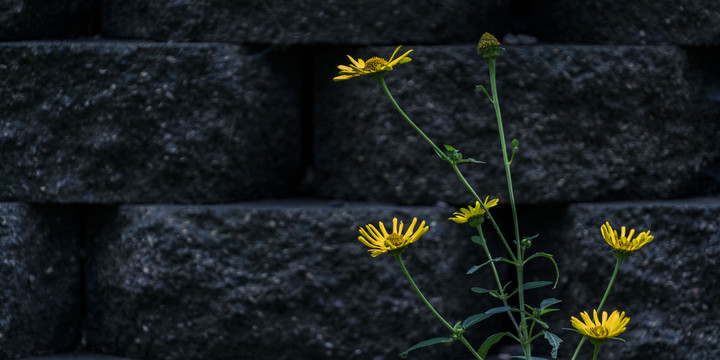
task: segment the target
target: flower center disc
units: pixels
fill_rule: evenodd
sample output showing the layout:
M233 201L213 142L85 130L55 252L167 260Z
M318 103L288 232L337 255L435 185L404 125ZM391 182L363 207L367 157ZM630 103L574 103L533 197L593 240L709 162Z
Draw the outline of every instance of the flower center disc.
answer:
M380 70L383 66L387 65L387 61L381 58L377 57L372 57L365 62L365 68L368 70L372 71L376 71Z
M399 234L395 233L393 233L389 235L388 234L387 241L394 246L400 246L403 244L404 240L403 236Z
M609 331L603 326L597 326L593 328L592 327L591 332L594 334L599 338L603 338L608 336Z

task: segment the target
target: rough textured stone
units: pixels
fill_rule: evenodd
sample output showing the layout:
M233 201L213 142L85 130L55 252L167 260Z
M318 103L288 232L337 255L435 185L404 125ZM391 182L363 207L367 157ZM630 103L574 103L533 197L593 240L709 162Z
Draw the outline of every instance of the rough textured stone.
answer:
M718 147L713 145L719 124L710 117L699 117L693 112L685 74L686 58L682 51L673 47L534 46L526 47L509 46L498 60L498 87L507 141L518 138L521 145L512 167L517 200L522 203L543 203L648 198L667 198L705 193L695 182L707 165L719 159ZM335 65L347 61L340 53L319 54L317 74L326 80L318 82L315 99L316 129L315 161L318 195L331 198L393 202L409 204L466 203L472 199L450 169L393 108L374 81L364 78L334 83ZM483 84L489 89L486 63L474 53L474 46L415 47L410 63L398 66L386 75L388 86L402 107L438 146L452 145L468 157L486 161L486 165L461 165L461 170L481 194L505 194L506 188L494 111L486 96L474 85ZM394 48L385 47L358 50L352 54L363 59L373 55L389 56ZM709 144L700 151L691 151L697 144Z
M146 202L225 202L288 193L301 173L300 94L295 70L274 60L281 54L272 50L253 53L244 48L228 45L76 42L72 43L13 43L0 46L0 70L3 74L0 89L0 171L4 176L0 185L0 199L27 202L91 203Z
M83 35L88 36L90 32L94 31L92 18L93 0L69 0L59 1L25 0L0 0L0 41L7 41L75 37Z
M121 358L117 357L98 354L79 353L77 354L69 354L53 355L32 357L23 359L24 360L132 360L128 358Z
M65 351L72 349L80 337L81 313L81 267L78 249L81 227L81 223L73 212L56 208L50 208L11 203L0 203L0 284L0 359L13 359L41 353Z
M720 251L719 221L720 203L718 199L693 201L632 203L587 204L572 205L568 208L565 235L552 246L562 272L559 297L564 300L561 314L557 318L557 327L569 327L569 317L583 311L590 311L599 304L615 265L615 258L600 234L600 226L607 220L618 232L622 225L641 231L650 230L656 239L623 262L604 309L625 311L631 319L627 332L621 336L628 343L610 342L603 346L603 357L617 359L714 359L720 357L720 312L716 303L720 295L718 280L720 273L717 262ZM571 353L579 339L578 335L565 332L564 352ZM588 357L593 349L588 345L585 350Z
M283 203L279 205L253 204L229 206L122 206L106 219L115 219L97 231L88 248L88 316L87 343L90 350L123 356L157 359L369 359L391 359L406 348L425 339L447 335L446 331L425 308L407 283L394 260L388 255L373 258L357 240L357 227L368 223L387 222L396 216L407 221L414 217L427 220L431 230L403 256L410 272L433 304L453 323L494 306L488 298L468 292L469 286L492 286L491 279L463 275L469 267L481 262L481 254L469 239L468 228L446 220L450 209L421 207L409 208L366 206L329 207L321 205ZM467 356L467 350L460 343L431 347L424 356ZM477 325L466 332L476 346L489 334L489 329ZM490 328L501 326L506 318L496 316L487 323Z
M475 2L430 0L416 2L368 0L350 3L338 0L269 1L257 0L240 2L215 0L194 1L190 2L171 0L148 2L144 1L104 0L102 10L102 35L112 37L183 41L200 41L254 43L279 43L390 44L397 42L412 43L439 43L476 41L483 31L491 30L501 24L509 9L509 2L501 0Z
M566 0L564 1L540 2L530 6L543 15L538 23L547 25L537 29L539 36L546 41L621 44L672 44L698 46L703 45L720 45L720 3L714 0L658 1L643 1L621 2L609 0L578 1Z

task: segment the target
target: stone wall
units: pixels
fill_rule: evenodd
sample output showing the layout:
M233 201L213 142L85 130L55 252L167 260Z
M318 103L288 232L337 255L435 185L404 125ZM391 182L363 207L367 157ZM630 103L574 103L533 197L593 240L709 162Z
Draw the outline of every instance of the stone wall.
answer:
M617 359L714 359L720 357L717 256L720 249L720 67L720 3L710 0L672 1L413 1L200 1L70 0L51 4L35 0L0 0L0 229L0 359L82 352L138 359L392 359L415 342L448 334L417 298L390 257L371 258L356 239L358 226L397 218L425 218L431 229L405 256L408 268L436 308L454 322L498 305L491 297L470 293L471 286L494 286L487 272L465 275L465 270L484 261L467 229L446 220L452 212L472 199L449 170L399 116L371 79L332 82L345 57L388 56L398 44L414 49L411 62L386 75L388 86L405 110L438 144L450 144L486 164L461 168L481 193L502 199L494 213L504 230L511 224L493 109L476 84L488 84L486 63L475 54L475 44L484 30L496 34L506 49L498 60L498 84L507 137L522 142L512 167L522 235L540 234L532 249L554 253L562 274L558 288L529 291L529 302L551 297L563 299L562 309L548 318L564 341L559 356L568 358L580 336L565 330L569 317L597 305L615 262L598 230L604 221L652 232L657 239L625 263L606 307L626 311L632 319L623 342L606 346L604 356ZM510 326L508 318L499 315L467 331L468 339L477 346L497 329ZM460 344L444 344L410 354L417 359L470 357ZM549 280L555 275L551 264L538 261L528 271L529 280ZM502 253L495 237L489 236L495 253ZM499 267L508 279L512 269Z

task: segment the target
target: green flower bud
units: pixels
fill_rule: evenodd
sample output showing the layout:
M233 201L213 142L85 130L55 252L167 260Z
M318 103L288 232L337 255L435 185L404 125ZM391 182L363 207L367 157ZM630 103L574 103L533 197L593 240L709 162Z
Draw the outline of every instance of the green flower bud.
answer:
M482 36L478 44L478 52L483 58L488 59L493 59L499 56L501 50L502 50L500 42L492 35L486 32Z

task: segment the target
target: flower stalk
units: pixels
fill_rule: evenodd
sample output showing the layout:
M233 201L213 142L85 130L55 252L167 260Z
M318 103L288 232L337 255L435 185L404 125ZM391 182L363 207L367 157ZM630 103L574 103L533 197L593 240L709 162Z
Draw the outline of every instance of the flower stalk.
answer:
M401 253L398 253L393 255L397 261L404 275L411 285L422 301L428 308L442 323L446 327L455 335L457 335L457 339L471 352L476 359L483 360L483 359L461 333L458 334L458 330L448 323L430 303L420 290L410 275L402 260Z

